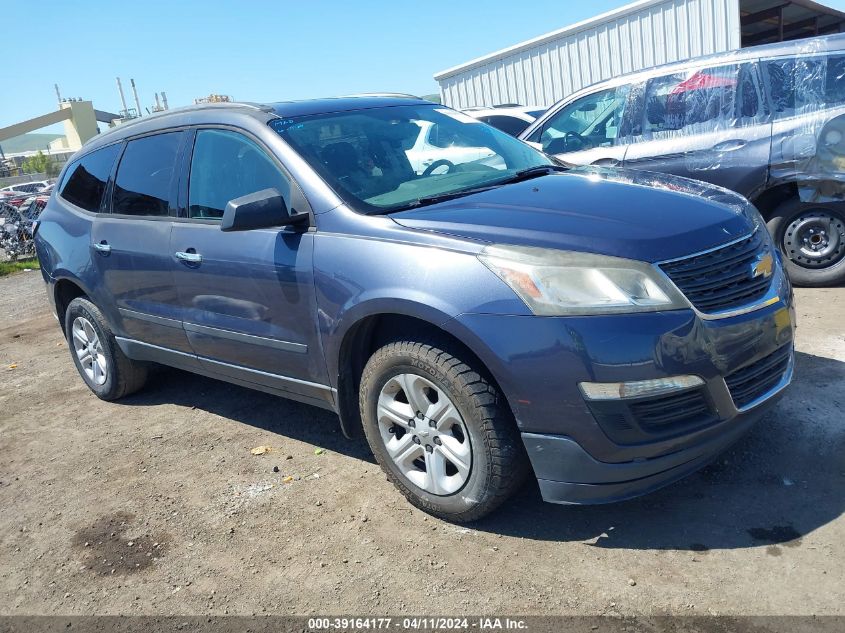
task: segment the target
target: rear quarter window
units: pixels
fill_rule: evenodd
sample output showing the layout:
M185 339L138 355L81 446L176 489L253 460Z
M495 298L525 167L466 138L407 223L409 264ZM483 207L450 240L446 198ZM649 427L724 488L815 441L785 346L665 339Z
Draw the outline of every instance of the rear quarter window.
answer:
M116 214L147 216L169 216L171 195L174 185L178 151L182 137L182 132L167 132L128 141L117 171L111 210Z
M110 174L119 151L120 145L116 144L95 151L72 163L68 168L62 183L59 195L68 202L89 212L99 212L103 195Z
M845 55L822 56L776 59L762 62L771 103L776 116L785 117L835 105L845 104Z

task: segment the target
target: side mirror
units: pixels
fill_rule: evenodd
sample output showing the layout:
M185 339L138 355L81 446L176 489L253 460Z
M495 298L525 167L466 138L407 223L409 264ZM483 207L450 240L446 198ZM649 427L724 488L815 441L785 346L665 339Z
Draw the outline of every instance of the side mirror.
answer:
M307 222L309 217L307 213L290 213L282 196L277 190L272 188L263 190L234 199L228 202L224 212L220 228L224 232L276 227Z

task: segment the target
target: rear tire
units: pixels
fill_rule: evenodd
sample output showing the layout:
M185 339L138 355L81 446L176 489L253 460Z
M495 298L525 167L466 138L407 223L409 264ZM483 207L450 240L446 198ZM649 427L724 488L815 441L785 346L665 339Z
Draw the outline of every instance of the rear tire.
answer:
M372 355L363 371L360 390L360 408L365 434L377 460L389 479L413 505L430 514L452 522L474 521L490 513L509 497L524 480L529 468L520 436L505 400L480 368L473 367L465 352L446 341L398 341L387 344Z
M845 282L845 203L805 203L797 198L791 198L780 204L773 212L767 221L767 226L783 256L784 266L791 280L796 286L815 287L838 285Z
M108 401L116 400L135 392L142 388L148 376L148 364L130 359L120 349L108 324L99 309L85 297L78 297L71 301L65 313L65 328L69 349L75 365L85 383L98 398Z

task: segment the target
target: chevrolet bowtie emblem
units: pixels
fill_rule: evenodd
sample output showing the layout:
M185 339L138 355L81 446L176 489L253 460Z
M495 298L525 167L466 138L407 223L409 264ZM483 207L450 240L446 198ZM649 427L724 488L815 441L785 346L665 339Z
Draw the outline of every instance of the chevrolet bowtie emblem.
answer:
M751 270L750 271L752 278L763 277L770 277L773 273L773 256L769 253L765 253L757 256L750 266Z

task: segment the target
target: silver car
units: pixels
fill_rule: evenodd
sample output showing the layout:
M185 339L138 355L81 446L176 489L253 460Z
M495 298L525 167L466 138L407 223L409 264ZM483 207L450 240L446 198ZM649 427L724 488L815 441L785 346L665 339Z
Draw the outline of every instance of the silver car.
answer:
M758 207L784 258L791 280L801 286L824 286L845 282L845 35L841 34L756 47L662 66L596 84L560 101L518 136L567 163L608 165L664 172L706 181L741 193Z

